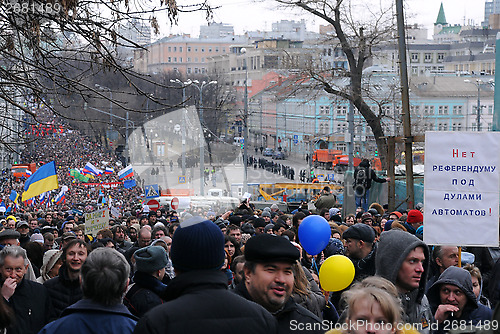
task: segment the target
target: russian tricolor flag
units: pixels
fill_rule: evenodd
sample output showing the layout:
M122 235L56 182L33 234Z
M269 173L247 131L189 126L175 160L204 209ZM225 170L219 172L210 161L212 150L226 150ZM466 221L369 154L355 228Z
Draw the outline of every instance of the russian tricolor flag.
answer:
M113 174L114 170L112 167L106 167L105 170L105 172L103 173L108 174Z
M85 173L89 173L98 176L102 174L102 171L98 169L92 164L89 162L87 162L87 163L83 169L82 171Z
M61 190L54 200L55 204L57 204L57 205L65 203L65 191L63 190Z
M118 176L120 180L129 177L133 177L134 175L133 169L131 165L128 166L118 172Z

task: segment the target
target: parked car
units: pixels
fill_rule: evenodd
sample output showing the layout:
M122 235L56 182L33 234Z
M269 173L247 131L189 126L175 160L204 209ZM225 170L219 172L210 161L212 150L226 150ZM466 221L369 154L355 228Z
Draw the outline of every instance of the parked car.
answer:
M276 151L273 155L273 159L279 160L283 160L287 157L285 157L285 153L282 151Z
M274 150L271 148L265 148L263 152L263 156L268 156L272 157L274 153Z

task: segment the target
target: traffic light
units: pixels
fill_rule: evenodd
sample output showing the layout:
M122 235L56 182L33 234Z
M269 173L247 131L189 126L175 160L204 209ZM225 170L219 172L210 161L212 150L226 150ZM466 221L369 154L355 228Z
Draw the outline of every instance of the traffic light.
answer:
M378 157L378 150L375 150L375 157Z
M244 143L241 143L240 145L240 149L244 149Z

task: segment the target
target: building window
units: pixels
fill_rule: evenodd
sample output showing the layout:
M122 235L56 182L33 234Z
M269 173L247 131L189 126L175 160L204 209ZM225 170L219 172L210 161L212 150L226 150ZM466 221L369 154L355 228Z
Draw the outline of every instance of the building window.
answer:
M174 57L174 62L177 62L177 57Z
M171 57L168 57L168 62L171 62Z
M198 68L194 68L194 73L197 74L199 73L199 69Z
M437 57L437 61L439 62L443 62L445 57L445 54L443 53L438 53Z
M202 64L203 63L205 62L205 58L203 56L201 59Z
M194 51L197 52L198 52L198 48L195 48Z
M337 105L337 114L340 115L345 115L347 112L347 106L343 105Z
M419 62L419 54L417 53L411 53L411 62Z
M196 56L195 58L195 62L198 62L198 58Z
M187 47L187 52L191 52L191 47Z
M462 113L462 106L460 105L454 105L452 111L454 115L461 115Z
M434 113L434 106L431 106L428 105L424 106L424 114L427 115L433 115Z
M488 123L488 131L492 131L492 123Z
M187 73L190 74L192 73L192 69L191 68L187 68Z
M493 107L494 106L490 105L488 107L488 114L491 115L493 114Z
M183 51L183 47L181 47L183 46L179 47L179 52L182 52Z
M428 63L432 62L432 53L425 53L424 56L424 62Z
M183 58L181 56L179 59L180 64L181 63L183 62Z
M438 114L441 115L447 115L448 113L448 106L439 106L438 109Z
M211 53L212 52L212 48L209 48L208 51L209 52Z
M168 48L168 52L171 52L171 47L169 46Z
M203 48L201 48L201 52L205 52L205 49Z
M215 49L215 52L219 52L219 48L217 46Z
M191 58L189 56L187 59L187 62L191 62Z
M174 52L177 52L177 47L174 47Z

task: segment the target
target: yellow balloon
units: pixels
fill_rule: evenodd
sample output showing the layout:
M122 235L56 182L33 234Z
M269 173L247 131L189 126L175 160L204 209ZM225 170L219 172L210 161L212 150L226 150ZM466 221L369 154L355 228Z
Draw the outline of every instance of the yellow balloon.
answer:
M355 270L354 266L352 262L348 257L341 255L333 255L326 259L321 266L319 273L319 277L321 286L323 290L328 291L340 291L348 287L352 282L354 278L355 274Z

